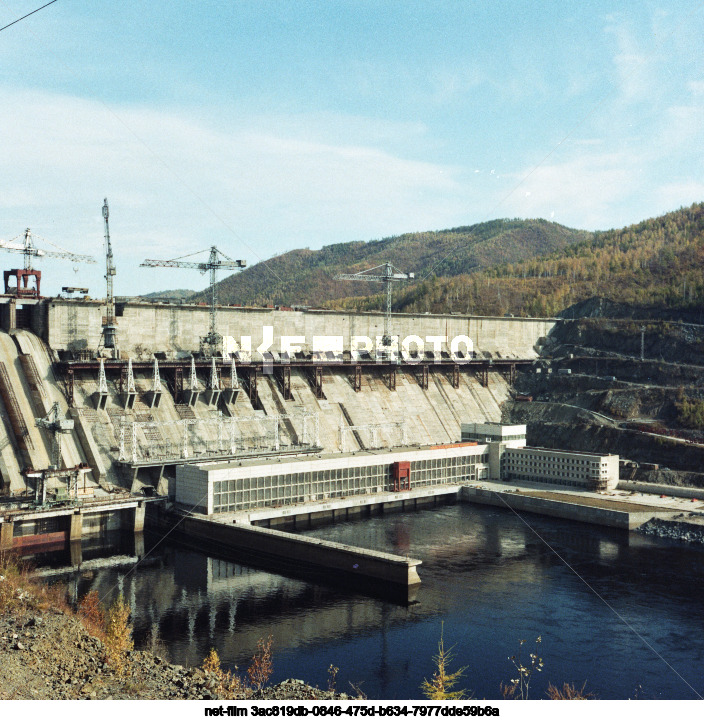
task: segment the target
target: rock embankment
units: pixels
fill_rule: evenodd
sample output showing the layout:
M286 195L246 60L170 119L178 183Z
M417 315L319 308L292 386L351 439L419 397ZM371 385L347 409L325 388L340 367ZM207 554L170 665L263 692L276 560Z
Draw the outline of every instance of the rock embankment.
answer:
M665 520L663 519L652 519L639 528L638 531L646 535L650 535L668 539L692 543L704 544L704 525L701 521L697 522L693 520L685 520L687 517L683 515L682 519Z
M198 668L188 668L168 663L157 655L144 651L129 651L123 672L118 674L106 661L104 642L90 635L79 619L74 614L38 603L34 589L1 588L5 577L0 575L0 591L13 593L12 603L7 603L0 614L0 699L207 699L221 699L220 680L217 674ZM345 699L346 695L314 688L299 680L289 680L253 693L227 695L234 699Z

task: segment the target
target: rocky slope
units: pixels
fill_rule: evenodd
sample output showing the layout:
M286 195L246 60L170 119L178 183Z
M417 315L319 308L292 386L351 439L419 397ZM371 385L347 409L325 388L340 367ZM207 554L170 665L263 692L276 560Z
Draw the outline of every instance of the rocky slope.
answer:
M0 568L0 699L47 699L52 700L75 699L192 699L216 699L224 697L219 688L220 679L217 673L170 664L158 655L144 651L129 651L123 673L118 673L106 662L104 642L90 635L79 619L69 611L56 607L61 605L39 586L27 582L18 584L4 575ZM310 687L302 681L289 680L248 695L243 693L226 696L232 699L347 699L347 695Z

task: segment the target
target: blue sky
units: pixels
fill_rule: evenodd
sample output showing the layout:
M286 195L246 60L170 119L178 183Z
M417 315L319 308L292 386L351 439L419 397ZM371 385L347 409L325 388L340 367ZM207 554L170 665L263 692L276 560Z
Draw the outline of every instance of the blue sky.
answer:
M500 217L544 217L576 228L615 228L704 199L704 53L704 8L699 2L606 2L344 1L120 2L62 0L0 33L0 239L12 239L27 227L54 244L97 256L100 266L77 266L51 259L40 260L45 292L54 294L65 284L88 285L94 296L104 295L102 201L107 195L117 271L115 293L127 295L167 288L204 288L208 279L194 271L138 268L144 258L170 258L216 245L229 255L252 264L291 249L464 225ZM0 0L0 27L39 6L42 0ZM5 268L15 264L13 255L2 253Z

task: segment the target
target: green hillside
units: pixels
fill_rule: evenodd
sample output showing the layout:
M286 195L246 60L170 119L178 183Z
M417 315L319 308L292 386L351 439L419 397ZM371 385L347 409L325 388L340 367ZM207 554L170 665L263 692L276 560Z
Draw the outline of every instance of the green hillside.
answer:
M160 291L142 295L143 298L151 300L182 300L190 297L194 295L196 291L184 289L176 289L174 290Z
M612 302L632 305L655 312L665 309L675 309L690 317L697 316L704 305L704 204L697 204L621 229L591 234L588 239L550 254L524 261L503 263L474 273L442 278L433 275L396 292L394 310L410 312L444 312L453 311L486 315L505 314L544 316L552 315L569 306L595 296L606 298ZM382 307L381 295L364 299L348 298L330 304L336 307L378 309Z
M310 305L319 306L325 302L338 300L351 296L364 296L375 290L375 285L350 281L334 281L334 275L341 272L354 273L389 261L402 270L422 276L432 268L434 275L451 277L469 273L501 263L514 263L546 254L565 250L572 245L590 237L589 233L542 220L505 219L447 230L411 233L369 242L360 241L328 245L319 250L299 249L256 264L221 281L218 285L219 302L249 305ZM205 291L193 296L194 300L209 300Z

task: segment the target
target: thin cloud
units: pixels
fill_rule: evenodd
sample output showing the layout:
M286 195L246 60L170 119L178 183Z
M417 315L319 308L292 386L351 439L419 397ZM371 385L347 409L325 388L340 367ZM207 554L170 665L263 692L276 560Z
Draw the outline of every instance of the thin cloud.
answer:
M0 116L0 134L4 139L0 162L0 198L14 210L0 222L0 237L18 234L26 225L37 226L47 238L80 252L99 252L103 223L96 222L104 194L123 211L110 217L120 226L121 238L133 248L144 248L146 239L153 256L169 257L216 243L252 263L259 261L247 248L255 248L261 257L293 247L369 237L428 227L460 214L463 191L457 168L405 158L372 145L320 142L255 130L246 126L214 129L186 115L130 106L106 108L99 103L64 95L2 89L5 107L18 109ZM31 198L42 198L42 218L37 217ZM32 107L31 118L20 109ZM389 133L388 120L382 132ZM158 247L147 239L158 239Z

